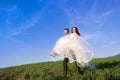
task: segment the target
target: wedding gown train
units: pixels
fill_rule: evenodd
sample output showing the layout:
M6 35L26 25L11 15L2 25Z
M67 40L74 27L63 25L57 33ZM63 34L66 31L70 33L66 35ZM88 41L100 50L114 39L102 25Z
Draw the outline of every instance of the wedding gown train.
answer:
M94 53L92 48L85 39L80 36L76 35L78 34L71 33L73 34L66 35L58 39L51 53L52 56L51 57L52 60L55 61L62 59L66 57L69 58L70 63L74 62L76 61L79 66L84 66L94 57Z

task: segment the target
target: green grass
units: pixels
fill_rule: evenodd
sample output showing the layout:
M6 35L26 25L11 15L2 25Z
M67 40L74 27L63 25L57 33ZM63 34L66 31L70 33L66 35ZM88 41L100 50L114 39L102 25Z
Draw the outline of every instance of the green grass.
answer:
M63 76L62 78L63 70L63 66L62 68L63 64L62 61L57 61L59 62L45 62L32 64L28 64L19 66L4 68L1 68L0 71L0 80L64 80ZM83 74L78 74L75 64L76 63L68 63L69 70L68 73L69 80L120 80L120 58L96 58L98 59L93 59L90 63L95 65L96 67L96 69L94 70L89 70L89 69L84 67L83 69L82 67Z

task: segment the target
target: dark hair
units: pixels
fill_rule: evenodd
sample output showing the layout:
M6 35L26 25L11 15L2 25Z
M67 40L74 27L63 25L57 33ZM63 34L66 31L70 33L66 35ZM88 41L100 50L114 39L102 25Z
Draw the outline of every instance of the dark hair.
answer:
M67 28L65 28L63 29L68 31L69 34L69 29Z
M77 29L76 30L76 33L80 36L82 35L80 34L78 28L74 26L74 28L73 26L71 31L73 34L73 28Z

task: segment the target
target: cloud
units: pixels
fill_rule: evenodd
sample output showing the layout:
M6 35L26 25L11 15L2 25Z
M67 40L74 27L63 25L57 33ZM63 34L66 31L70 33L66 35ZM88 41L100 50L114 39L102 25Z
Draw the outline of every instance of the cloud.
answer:
M9 6L0 6L1 15L6 17L8 19L5 20L6 24L13 24L13 22L11 22L11 18L9 17L14 16L16 16L17 12L17 6L15 5L11 5Z
M108 16L114 11L111 10L109 10L105 12L100 16L104 17Z
M91 21L89 22L92 22L94 24L100 26L98 27L103 27L106 21L108 16L111 14L112 14L113 11L111 10L106 10L106 11L97 16L93 15L90 16Z
M6 23L7 24L14 24L9 20L7 18Z
M19 29L7 36L7 38L8 38L16 36L22 34L28 30L29 29L33 27L34 27L35 24L39 21L40 17L40 13L37 14L30 19L28 19L24 24L24 21L22 25L21 23L21 26L18 28Z
M4 7L0 7L0 10L8 12L15 11L17 10L17 6L15 5L10 5L12 6Z
M96 0L97 1L93 2L89 9L84 10L84 11L83 13L81 8L82 7L86 5L86 1L79 2L77 3L81 3L81 6L80 5L79 8L74 7L76 6L71 6L67 5L67 2L69 1L61 1L61 7L62 9L68 17L70 22L70 24L75 25L76 24L77 25L81 25L81 24L87 27L92 26L92 27L96 27L97 26L99 28L103 27L107 19L113 12L113 10L111 9L106 9L106 11L101 11L98 15L97 11L98 13L98 9L97 4L100 3ZM77 6L80 4L76 4ZM84 13L84 16L83 14Z
M67 2L69 0L60 0L60 3L63 4Z
M105 48L116 45L117 43L117 41L113 41L115 40L104 43L105 44L101 47Z
M40 3L44 0L37 0L37 4L40 5Z
M99 40L101 38L102 34L100 31L96 31L98 32L90 33L83 33L83 37L87 40Z
M4 38L4 36L1 32L0 34L0 39L3 38Z

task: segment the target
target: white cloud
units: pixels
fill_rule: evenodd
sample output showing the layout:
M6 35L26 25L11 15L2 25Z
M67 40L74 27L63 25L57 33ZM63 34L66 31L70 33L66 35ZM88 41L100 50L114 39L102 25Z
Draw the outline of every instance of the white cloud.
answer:
M102 47L104 48L111 47L117 44L117 41L113 41L115 40L104 43L104 45Z
M43 0L37 0L37 4L39 5Z
M67 2L69 0L60 0L60 3L63 4Z
M3 38L4 38L4 36L1 32L0 34L0 39Z
M14 24L9 20L7 18L6 23L7 24Z
M109 10L105 12L100 16L104 17L108 16L114 11L111 10Z
M84 12L84 17L83 15L80 14L83 13L80 9L78 9L81 8L83 6L85 6L85 2L87 1L77 2L80 3L84 3L84 5L80 6L79 6L79 8L77 8L73 7L75 6L70 7L72 6L67 6L67 2L69 1L61 1L61 7L62 9L68 17L70 22L70 24L75 25L75 24L78 25L82 24L83 25L87 27L96 27L97 26L99 28L103 27L106 21L108 16L113 13L113 10L111 9L104 11L98 14L96 14L98 10L97 3L98 5L98 1L95 1L89 9Z
M0 10L9 12L14 11L18 10L17 9L17 6L16 5L12 5L8 7L0 7Z
M21 26L18 28L19 29L7 36L7 38L8 38L19 35L19 34L23 34L25 32L29 29L33 27L34 27L34 25L38 22L40 18L40 14L39 13L37 14L30 19L28 19L24 24L24 21L22 25L21 23Z
M106 10L108 11L104 12L97 16L93 15L95 16L91 15L90 18L92 20L93 24L99 25L97 26L99 27L103 27L106 21L108 16L111 14L112 14L113 11L111 10Z
M84 33L83 36L85 39L90 40L99 40L101 38L102 34L99 30L98 32L90 33Z

